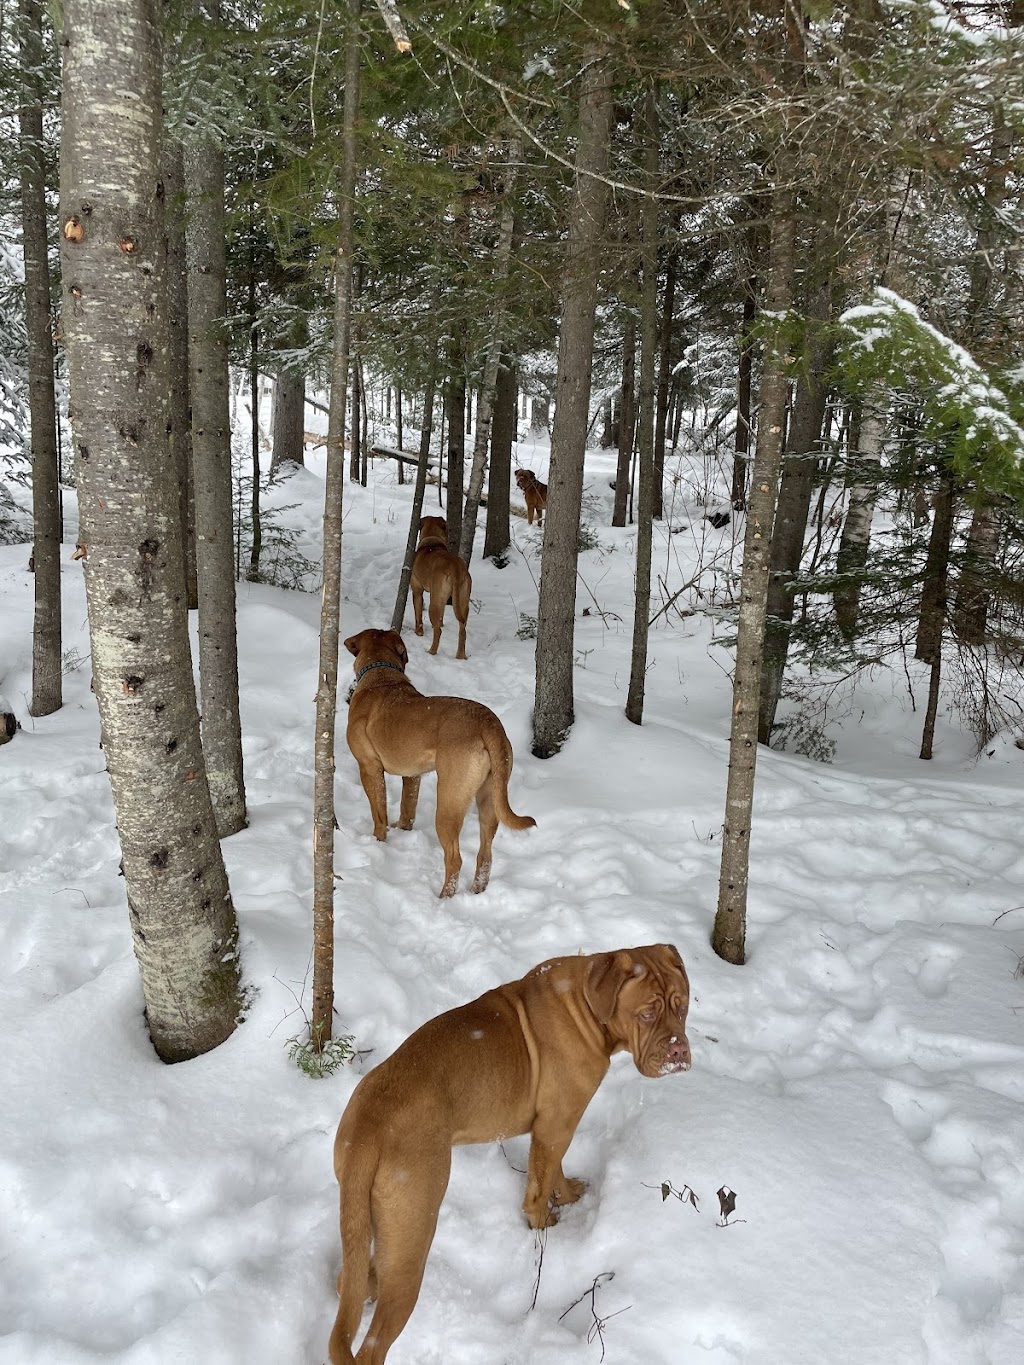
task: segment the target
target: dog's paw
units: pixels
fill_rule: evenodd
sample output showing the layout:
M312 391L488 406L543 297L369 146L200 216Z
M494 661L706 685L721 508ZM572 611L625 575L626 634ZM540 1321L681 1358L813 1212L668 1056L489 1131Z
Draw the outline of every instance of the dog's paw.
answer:
M556 1207L563 1206L577 1202L587 1190L588 1184L585 1180L574 1178L566 1177L561 1185L553 1191L551 1201Z

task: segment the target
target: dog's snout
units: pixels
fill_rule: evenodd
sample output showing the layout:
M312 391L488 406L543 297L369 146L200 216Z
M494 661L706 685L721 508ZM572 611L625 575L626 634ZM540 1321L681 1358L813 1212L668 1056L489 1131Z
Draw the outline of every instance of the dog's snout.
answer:
M666 1062L672 1066L684 1070L690 1069L692 1062L689 1044L685 1035L672 1035L666 1045Z

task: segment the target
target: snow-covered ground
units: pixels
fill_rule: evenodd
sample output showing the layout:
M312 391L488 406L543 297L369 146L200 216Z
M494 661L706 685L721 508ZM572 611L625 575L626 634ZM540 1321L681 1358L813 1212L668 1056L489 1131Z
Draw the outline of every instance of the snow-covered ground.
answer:
M516 637L523 617L535 616L540 536L515 521L516 554L504 571L476 560L467 662L456 662L452 625L434 659L406 626L410 677L425 692L471 695L498 711L516 748L511 804L539 822L523 835L499 830L489 891L438 901L442 864L427 780L417 829L378 845L339 718L337 1022L365 1052L357 1068L314 1082L288 1061L285 1042L303 1031L310 962L312 737L319 597L240 583L238 613L249 828L224 843L255 1005L245 1025L214 1054L167 1069L147 1043L93 698L81 570L64 555L65 707L35 722L27 714L33 593L25 545L0 549L0 687L24 728L0 753L0 1362L4 1365L317 1365L326 1358L339 1256L331 1150L334 1128L358 1077L421 1022L550 956L666 940L677 943L691 973L693 1071L651 1082L620 1056L581 1123L566 1166L591 1186L539 1248L520 1211L527 1139L459 1150L418 1306L389 1360L399 1365L997 1365L1024 1360L1024 861L1020 819L1024 753L1003 742L975 763L971 742L943 715L932 764L916 760L921 714L910 712L903 680L880 672L845 713L832 766L762 751L752 853L748 965L730 968L711 953L730 708L728 661L705 615L663 616L653 631L644 727L626 723L633 532L608 528L610 458L588 455L588 517L601 543L582 557L576 643L577 721L563 755L544 763L529 755L534 642ZM343 632L389 623L412 490L380 463L367 490L346 486ZM671 592L735 533L711 530L683 484L656 546L656 568ZM315 554L323 473L316 461L270 495ZM545 474L547 451L520 444L519 460ZM721 1227L716 1190L736 1191L736 1213ZM476 853L472 814L463 839L467 865ZM700 1210L660 1190L694 1190Z

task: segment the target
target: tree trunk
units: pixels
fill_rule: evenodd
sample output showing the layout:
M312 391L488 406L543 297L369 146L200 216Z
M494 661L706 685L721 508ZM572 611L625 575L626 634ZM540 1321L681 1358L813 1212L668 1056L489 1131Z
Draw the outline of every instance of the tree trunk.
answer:
M967 539L964 567L954 604L954 619L956 632L962 644L974 646L984 645L987 635L991 577L1001 541L1002 529L999 501L990 495L974 511Z
M340 628L346 391L351 359L352 265L355 246L354 217L360 65L360 0L348 0L345 46L345 83L338 196L339 202L338 245L335 256L334 331L326 456L323 532L323 574L314 750L313 846L313 985L311 1040L318 1052L331 1039L333 1024L334 911L335 755Z
M61 190L63 313L69 368L93 676L121 846L128 905L151 1037L159 1057L168 1062L192 1058L216 1046L234 1031L242 1004L238 934L206 776L191 670L178 503L168 431L168 340L163 190L160 179L161 99L161 9L146 0L128 0L115 7L98 0L67 0L64 7Z
M799 572L811 503L827 394L825 373L832 351L818 328L811 331L805 371L799 377L786 440L786 452L773 531L766 611L768 616L760 688L759 742L768 745L775 720L788 654L795 601L791 586Z
M425 491L432 432L438 357L436 341L433 346L423 403L423 424L421 430L418 465L407 541L392 620L391 629L399 633L402 629L407 602L413 564L415 556Z
M538 613L533 754L547 758L560 751L574 718L573 671L577 554L592 369L595 322L607 197L602 177L607 171L613 105L611 76L605 40L593 39L586 52L580 97L575 181L568 235L556 385L557 400L551 446L548 501L544 522L543 554Z
M847 641L855 638L859 614L861 578L867 563L873 514L877 491L877 476L880 465L885 428L884 415L872 405L878 397L869 395L860 419L856 453L851 449L848 476L849 501L837 555L837 574L840 580L832 595L839 627Z
M361 416L361 384L357 337L352 349L351 374L351 454L353 463L359 470L359 481L362 487L367 487L366 453L364 447Z
M754 350L753 327L756 312L757 280L752 271L744 279L743 316L738 361L737 415L735 433L735 449L732 479L731 503L734 510L741 511L746 507L746 479L752 431L751 422L751 399Z
M675 289L678 264L678 253L673 249L669 254L667 264L660 337L654 445L655 480L654 489L654 517L661 520L664 515L664 468L671 371L671 350Z
M631 490L631 473L635 419L635 371L636 331L634 319L630 315L623 328L623 350L620 401L618 410L617 459L612 521L612 526L623 527L627 524L627 511Z
M638 436L639 494L636 559L635 604L630 676L625 713L627 720L637 725L642 723L647 660L653 530L656 496L654 425L656 354L658 347L658 261L658 201L652 195L644 199L641 212L641 353ZM655 89L652 83L647 90L642 120L647 184L653 188L657 185L659 169L659 130Z
M304 445L305 375L301 370L285 369L279 373L276 380L272 435L272 451L270 473L272 478L281 472L281 466L287 462L297 466L304 466Z
M449 373L445 396L445 419L447 426L447 484L446 515L449 550L457 554L460 545L463 510L466 389L464 345L453 338L449 350Z
M248 581L259 581L259 569L262 547L261 484L261 454L260 450L259 407L260 378L258 364L258 317L256 303L256 278L255 269L251 267L249 275L249 288L248 307L250 322L249 351L250 415L251 420L250 443L252 471L251 492L251 511L252 533L249 568L246 576ZM240 569L240 563L236 568L237 573Z
M928 699L925 716L920 754L921 760L930 760L933 755L934 736L940 691L942 647L946 615L948 572L951 540L954 526L954 479L951 472L945 471L942 476L935 499L933 521L925 567L916 657L931 665Z
M510 513L512 451L515 440L517 421L517 394L516 373L507 354L498 373L493 414L484 551L484 557L503 562L511 542Z
M170 417L174 465L182 530L183 552L189 609L197 609L198 603L195 533L195 511L192 457L191 405L189 388L188 273L185 231L184 149L177 139L165 137L163 145L163 174L166 208L165 218L168 265L168 303L170 338Z
M184 164L189 213L186 225L186 247L189 271L188 291L190 379L199 615L199 660L203 743L208 779L221 838L246 827L238 685L228 358L224 319L227 315L224 184L224 153L217 144L201 140L198 129L192 128L185 144ZM219 2L197 5L196 14L219 22Z
M61 624L59 464L54 386L54 359L50 320L50 296L47 242L46 193L42 108L43 29L41 0L20 0L18 35L25 97L19 111L20 163L32 475L34 595L31 716L40 717L51 714L62 706L62 637Z
M459 545L460 556L468 565L472 555L491 433L495 395L505 327L505 300L511 260L514 220L512 201L516 177L516 168L522 154L521 144L514 139L509 143L499 233L494 253L493 283L495 295L490 337L477 404L473 456Z
M399 451L403 451L404 435L403 427L402 390L401 386L396 386L395 391L396 446ZM404 484L404 461L398 461L398 485Z
M739 965L745 961L746 906L749 869L749 848L757 749L760 680L764 642L771 544L792 358L787 354L784 336L777 330L766 347L760 390L756 448L747 508L739 608L726 803L718 906L712 940L716 954ZM783 315L792 307L795 264L795 198L792 189L776 190L772 207L767 305L773 315ZM791 179L787 173L779 177L784 185Z
M952 474L943 472L933 504L933 520L922 580L922 592L916 641L915 658L933 665L940 656L945 625L949 555L953 526L954 488Z

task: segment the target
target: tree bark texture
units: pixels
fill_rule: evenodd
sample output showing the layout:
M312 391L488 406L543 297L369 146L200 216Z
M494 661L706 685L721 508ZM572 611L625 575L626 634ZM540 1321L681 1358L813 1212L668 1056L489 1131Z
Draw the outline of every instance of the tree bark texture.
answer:
M954 522L954 480L951 472L943 472L934 500L932 525L922 578L922 591L916 640L915 657L932 665L939 658L945 628L949 555Z
M678 253L673 249L669 254L667 263L659 347L659 358L654 445L655 478L654 501L654 517L661 520L664 515L664 481L665 447L668 415L675 291L678 263Z
M625 714L630 723L642 724L647 661L650 608L653 522L657 500L655 451L654 446L656 353L658 349L658 201L652 196L644 199L641 212L641 352L638 436L638 483L637 534L634 618L630 673ZM658 183L659 161L658 122L655 90L651 84L646 95L642 120L647 185L653 187Z
M466 388L464 346L462 340L452 339L449 350L449 374L445 394L445 418L447 430L447 483L446 512L448 547L451 552L458 554L461 538L464 484Z
M484 558L502 559L511 544L510 510L512 454L517 428L517 381L510 357L506 355L497 376L492 427L484 551Z
M712 940L716 954L737 965L745 961L746 916L750 839L757 750L760 681L764 642L771 545L782 453L789 380L794 358L787 353L784 334L778 330L766 348L760 388L756 447L747 504L737 638L725 816L718 906ZM795 264L795 204L792 190L776 190L772 207L767 306L773 315L784 315L792 307Z
M94 684L121 845L129 911L151 1036L160 1058L169 1062L194 1057L221 1043L235 1028L241 1004L238 934L205 771L190 663L180 525L168 430L168 344L163 186L160 179L162 6L155 0L132 0L115 7L98 0L67 0L65 7L61 191L63 326L67 349Z
M188 264L189 358L199 620L199 662L203 742L208 777L221 838L246 826L238 679L228 358L225 319L227 313L223 150L193 129L185 145L184 162L187 199L186 246Z
M282 464L290 463L299 466L304 465L304 446L305 375L300 370L286 369L280 372L275 381L275 395L272 434L272 450L270 472L272 477L281 471Z
M50 292L48 263L42 71L44 57L41 1L19 0L18 33L24 92L19 114L21 192L32 475L34 596L31 716L40 717L51 714L62 706L62 663L59 458L54 383L54 359L50 317Z
M569 224L556 383L556 405L551 447L548 500L544 523L543 556L539 598L533 750L537 757L549 757L560 751L574 718L573 667L578 535L591 385L595 320L607 199L603 176L607 170L613 105L612 80L605 41L598 39L588 47L580 95L575 183Z
M884 415L875 405L878 396L869 396L861 416L856 452L850 451L850 465L847 479L849 499L837 554L837 571L840 581L832 594L838 625L845 638L851 640L855 637L859 616L861 577L867 564L873 515L877 492L877 475L880 467L885 429Z
M177 488L189 609L198 608L198 592L195 541L195 514L192 457L191 407L189 385L188 275L185 230L184 150L179 141L165 136L163 144L163 175L165 190L165 229L168 263L167 289L170 336L170 418L175 476Z
M313 870L313 990L311 1032L313 1045L319 1049L332 1038L334 989L334 853L335 807L334 795L342 558L342 524L345 459L346 392L350 363L354 235L354 207L357 161L357 119L359 100L360 0L348 0L345 48L345 82L339 186L338 245L335 258L334 336L332 349L323 531L323 576L314 753Z
M966 645L981 646L986 642L992 577L1002 537L1002 522L999 499L989 494L974 511L966 542L966 550L963 571L956 595L953 612L956 632L961 642Z
M517 165L522 153L518 140L513 140L509 145L498 238L494 252L493 275L494 301L490 335L478 397L473 454L459 545L459 554L468 566L471 560L491 436L494 403L505 328L505 299L511 262L514 222L512 195L514 191Z
M424 499L431 441L436 382L437 350L435 346L424 395L423 425L421 431L418 465L406 545L391 626L392 630L401 633L406 609Z
M932 528L926 560L917 642L916 656L930 665L929 692L922 735L920 758L929 761L933 755L934 736L940 693L942 648L946 616L948 573L951 541L954 527L955 485L952 471L943 472L935 500Z
M612 521L612 526L625 527L627 520L627 512L631 490L631 474L635 426L635 377L636 329L634 320L630 315L623 326L621 385L618 412L617 447L617 459Z
M827 392L824 375L831 351L819 329L811 334L805 370L798 379L786 440L786 449L773 532L767 602L767 621L760 694L759 742L768 745L775 720L789 649L795 600L791 585L799 572L813 492Z
M731 498L733 509L740 512L746 506L746 484L752 433L751 418L751 402L754 346L752 331L756 313L757 278L749 272L744 279L743 316L738 358L737 416L736 421ZM749 235L753 246L753 231Z

